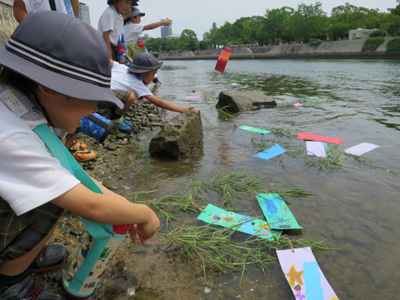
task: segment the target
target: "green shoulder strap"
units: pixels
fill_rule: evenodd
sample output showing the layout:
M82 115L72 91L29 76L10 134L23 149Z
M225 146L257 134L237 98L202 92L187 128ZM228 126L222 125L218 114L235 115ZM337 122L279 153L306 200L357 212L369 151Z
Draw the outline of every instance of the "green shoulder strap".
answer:
M81 167L68 150L62 143L59 139L50 129L46 124L42 124L37 126L33 129L35 133L39 136L53 155L53 156L59 160L62 166L71 172L81 183L94 192L102 194L102 190L98 186L90 177ZM111 237L107 231L111 231L112 233L112 225L103 225L80 218L89 232L95 239L107 238ZM107 228L106 232L103 227Z

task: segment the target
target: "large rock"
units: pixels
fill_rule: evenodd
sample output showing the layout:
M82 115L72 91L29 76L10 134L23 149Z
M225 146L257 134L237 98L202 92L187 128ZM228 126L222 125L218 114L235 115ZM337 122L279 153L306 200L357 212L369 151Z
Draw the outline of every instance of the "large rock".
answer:
M203 140L203 132L200 111L189 111L173 118L163 125L161 131L150 141L149 151L151 155L175 158L186 156L201 145Z
M223 109L231 112L235 112L252 110L256 110L262 108L269 108L274 107L278 104L270 97L261 92L247 91L227 91L225 92L221 92L219 96L219 100L216 106L219 109Z

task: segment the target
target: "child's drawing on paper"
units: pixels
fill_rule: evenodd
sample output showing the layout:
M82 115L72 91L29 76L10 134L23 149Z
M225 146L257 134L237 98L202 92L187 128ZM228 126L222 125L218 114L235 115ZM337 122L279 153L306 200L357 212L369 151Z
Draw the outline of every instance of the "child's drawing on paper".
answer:
M304 248L298 248L293 251L291 249L287 250L277 250L277 253L280 264L295 298L299 300L338 300L337 296L329 284L321 270L312 252L311 248L308 247Z
M208 223L224 227L229 227L240 232L258 236L258 237L270 240L275 240L279 239L280 231L272 231L269 226L267 222L259 219L254 219L248 216L243 215L232 212L227 211L211 204L207 204L209 205L205 209L205 211L200 214L197 219Z

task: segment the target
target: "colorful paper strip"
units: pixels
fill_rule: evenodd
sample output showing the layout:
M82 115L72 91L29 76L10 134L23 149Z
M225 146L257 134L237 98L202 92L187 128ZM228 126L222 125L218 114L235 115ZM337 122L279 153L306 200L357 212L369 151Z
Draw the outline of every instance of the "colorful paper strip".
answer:
M358 155L359 156L377 148L381 146L369 143L362 143L355 146L345 149L344 152L348 154Z
M278 240L281 233L280 231L271 231L268 223L262 220L258 219L251 218L251 217L224 210L211 204L208 204L204 211L196 218L207 223L224 227L231 228L234 230L259 237L265 239L272 240Z
M275 144L274 146L268 149L258 153L255 155L253 156L257 157L262 158L267 160L274 157L286 152L286 150L282 148L279 144Z
M263 129L253 127L244 125L245 126L241 126L238 128L243 129L249 131L250 131L262 134L267 134L271 132L272 131L270 131Z
M323 157L327 157L327 156L324 144L323 142L313 141L306 141L306 144L307 154L312 156Z
M317 141L325 142L339 144L340 146L343 142L343 139L336 138L324 136L317 135L313 134L305 133L301 133L298 135L298 139L312 140Z
M264 194L266 193L261 193L256 195L257 200L271 229L285 230L286 229L300 229L303 227L300 226L288 207L285 202L278 194L272 193Z
M308 247L304 248L297 248L293 250L290 249L286 250L277 250L277 255L282 269L293 293L296 299L301 300L338 300L338 298L322 272L312 252L311 248Z

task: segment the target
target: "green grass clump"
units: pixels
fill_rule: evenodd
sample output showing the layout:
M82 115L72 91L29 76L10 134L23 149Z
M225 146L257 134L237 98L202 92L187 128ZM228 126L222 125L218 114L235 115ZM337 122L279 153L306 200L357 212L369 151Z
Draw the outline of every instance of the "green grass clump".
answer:
M334 250L322 245L323 241L316 242L311 240L306 240L300 239L294 240L282 239L275 241L269 241L252 237L248 239L239 241L232 237L235 228L217 228L211 225L201 226L183 226L168 233L157 233L171 241L166 250L173 248L178 250L179 254L191 259L197 265L201 265L204 277L206 277L208 270L215 268L222 272L242 270L242 278L247 266L254 265L260 267L263 272L267 269L268 264L277 260L275 249L287 249L291 247L310 247L314 250ZM234 226L239 227L241 223Z
M377 48L384 42L384 38L382 37L376 37L374 38L368 38L364 43L362 48L362 52L371 52L376 51Z
M390 40L387 44L386 53L400 53L400 37L398 37Z

